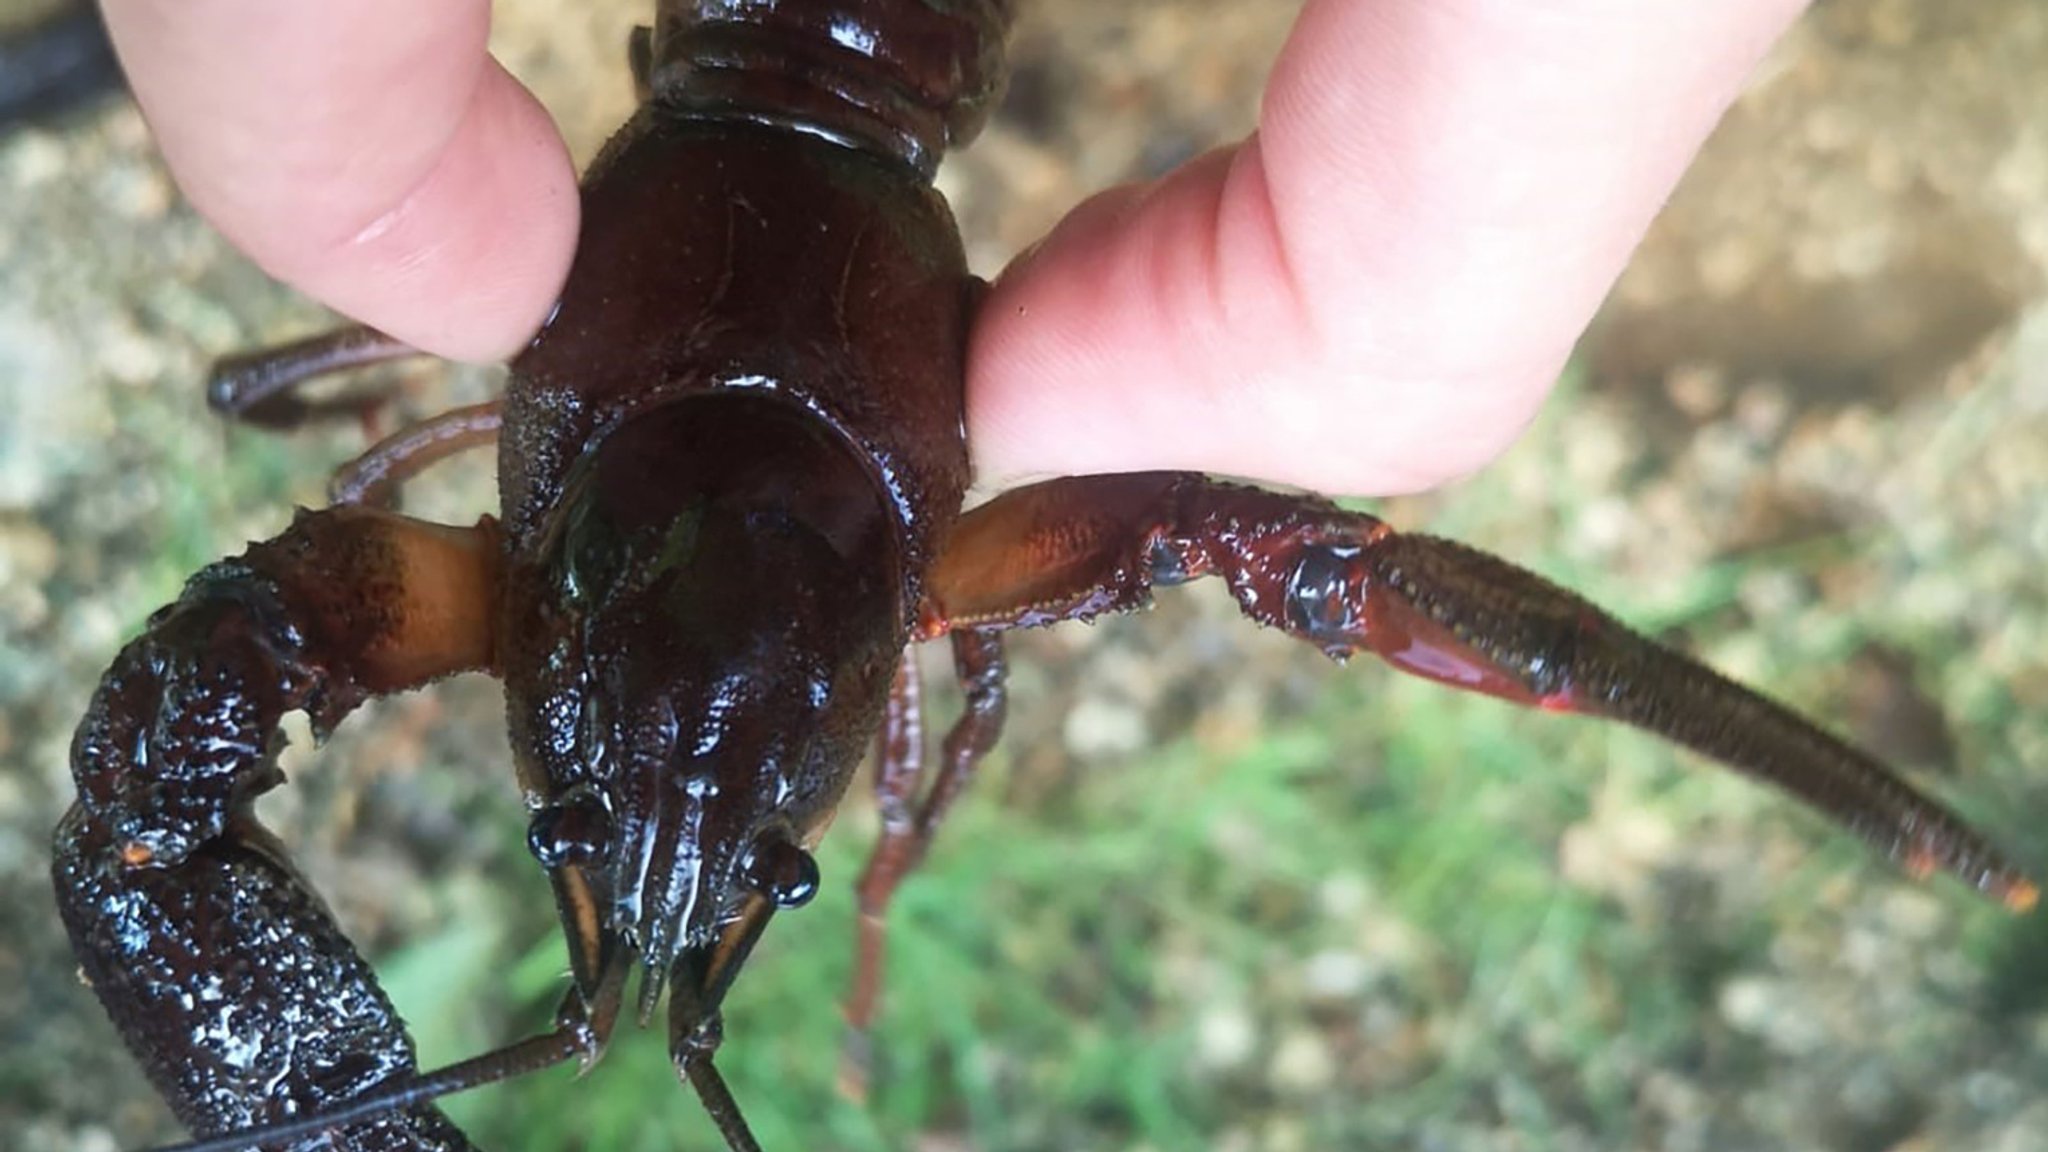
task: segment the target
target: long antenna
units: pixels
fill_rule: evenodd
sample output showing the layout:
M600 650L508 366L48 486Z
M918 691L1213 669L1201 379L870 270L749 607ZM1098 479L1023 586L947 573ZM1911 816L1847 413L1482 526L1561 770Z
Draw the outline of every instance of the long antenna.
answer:
M152 1152L238 1152L315 1137L344 1126L386 1115L464 1090L522 1076L582 1055L591 1044L588 1027L572 1021L547 1032L388 1086L334 1108L299 1119L262 1125L185 1143L161 1147Z
M708 1055L687 1063L685 1071L692 1086L732 1152L761 1152L760 1146L750 1132L734 1098Z
M734 1097L711 1061L723 1038L721 1005L736 976L777 908L773 902L755 895L714 945L685 954L678 962L679 977L670 984L670 1053L673 1066L696 1093L731 1152L761 1152Z

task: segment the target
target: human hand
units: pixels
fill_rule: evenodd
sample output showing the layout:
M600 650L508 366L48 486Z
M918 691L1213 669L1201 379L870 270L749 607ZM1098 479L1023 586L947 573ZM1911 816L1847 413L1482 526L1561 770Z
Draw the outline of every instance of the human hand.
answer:
M103 0L107 21L124 69L168 164L192 205L265 270L329 305L422 350L462 360L501 360L520 350L544 321L566 277L580 219L575 174L561 136L541 104L486 53L490 0L348 0L344 3L277 3L273 0Z
M1656 209L1764 50L1805 0L1309 0L1268 86L1259 131L1250 142L1205 156L1155 184L1117 189L1090 200L998 281L970 348L969 420L982 481L997 486L1048 474L1176 468L1221 472L1351 494L1415 491L1471 471L1499 452L1524 427ZM347 6L276 5L263 0L107 0L109 20L140 99L189 198L266 269L344 311L426 350L465 359L502 358L522 345L551 307L573 249L577 204L566 152L543 110L484 52L488 0L355 0Z
M1209 154L1154 184L1114 189L1084 204L1001 277L973 333L969 425L982 478L1000 487L1029 475L1186 468L1294 484L1334 494L1388 494L1424 489L1479 468L1523 430L1654 214L1763 53L1805 5L1793 0L1309 0L1268 82L1257 134L1244 144Z

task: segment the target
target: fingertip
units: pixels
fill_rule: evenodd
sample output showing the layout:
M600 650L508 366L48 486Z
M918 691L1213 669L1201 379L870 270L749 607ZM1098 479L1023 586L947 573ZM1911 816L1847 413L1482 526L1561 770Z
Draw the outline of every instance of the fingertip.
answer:
M262 268L351 316L430 352L465 359L496 359L517 350L543 320L566 273L578 224L574 174L565 146L540 104L487 55L489 0L354 0L348 5L279 5L263 0L106 0L110 31L167 161L192 204Z
M572 260L579 221L576 177L568 151L548 114L520 83L492 61L482 75L471 103L437 162L416 187L355 234L329 246L293 253L270 270L334 307L423 350L458 360L487 361L510 358L532 338L553 306Z

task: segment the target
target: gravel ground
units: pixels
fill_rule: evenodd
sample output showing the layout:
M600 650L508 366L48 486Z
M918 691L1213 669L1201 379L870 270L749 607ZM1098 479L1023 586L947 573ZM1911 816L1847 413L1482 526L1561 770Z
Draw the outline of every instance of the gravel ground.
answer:
M1511 498L1477 543L1513 556L1548 549L1624 588L1659 589L1744 557L1725 606L1690 627L1693 643L1740 676L1805 662L1807 678L1781 687L1907 763L1949 771L1952 791L2024 832L2047 812L2048 693L2048 115L2048 10L2031 0L1940 6L1906 0L1821 3L1762 72L1656 227L1583 352L1584 382L1550 414L1552 448L1516 452L1483 479ZM324 472L360 442L346 427L281 440L219 426L204 415L195 381L215 355L319 327L324 317L237 258L176 196L132 107L120 103L0 139L0 1147L109 1150L167 1136L166 1118L77 981L47 894L47 831L69 796L64 747L93 681L123 639L198 563L279 529L292 502L317 503ZM1634 1078L1642 1147L2048 1150L2048 1026L2039 1014L2044 933L2007 932L1987 965L1981 943L2000 930L1955 889L1863 886L1867 870L1832 887L1814 916L1782 918L1769 966L1724 975L1699 1030L1767 1052L1764 1071L1719 1081L1705 1067L1652 1067ZM980 269L992 271L1091 189L1155 173L1250 126L1259 82L1295 5L1234 0L1042 0L1016 38L1017 80L1002 120L944 173ZM370 709L269 812L361 940L386 949L431 923L448 892L491 883L511 807L494 689L464 682ZM1219 598L1196 596L1140 620L1024 644L1012 752L1025 797L1187 733L1228 743L1301 709L1327 671L1314 655L1246 635ZM1603 893L1679 965L1713 948L1647 879L1681 857L1713 886L1718 909L1762 907L1777 853L1818 839L1743 831L1770 804L1734 790L1709 842L1686 841L1587 773L1585 814L1559 837L1563 881ZM541 94L585 159L630 104L619 47L639 5L585 6L568 18L538 0L499 3L500 55ZM1280 1027L1266 1052L1284 1081L1339 1098L1351 1085L1318 1061L1313 1035ZM492 503L488 468L462 466L414 505L422 513L461 519ZM1526 1148L1506 1108L1414 1139L1418 1148ZM489 391L487 372L409 380L405 405L421 414ZM1303 1147L1279 1106L1247 1120L1232 1147ZM1436 497L1399 502L1396 520L1427 524ZM1581 1147L1615 1146L1590 1125Z

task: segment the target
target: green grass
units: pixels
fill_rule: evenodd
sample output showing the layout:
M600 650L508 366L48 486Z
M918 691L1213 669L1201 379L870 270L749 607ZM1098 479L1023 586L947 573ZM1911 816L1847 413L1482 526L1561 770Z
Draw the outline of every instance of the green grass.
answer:
M215 419L193 420L196 395L163 390L143 393L116 411L123 433L118 443L145 446L146 458L132 470L158 484L150 526L153 538L134 569L138 590L130 601L147 606L126 631L138 630L146 612L175 597L189 575L225 556L240 552L244 541L233 536L270 535L286 526L294 504L322 504L320 468L307 466L309 456L318 461L320 449L310 437L288 437L234 427Z

